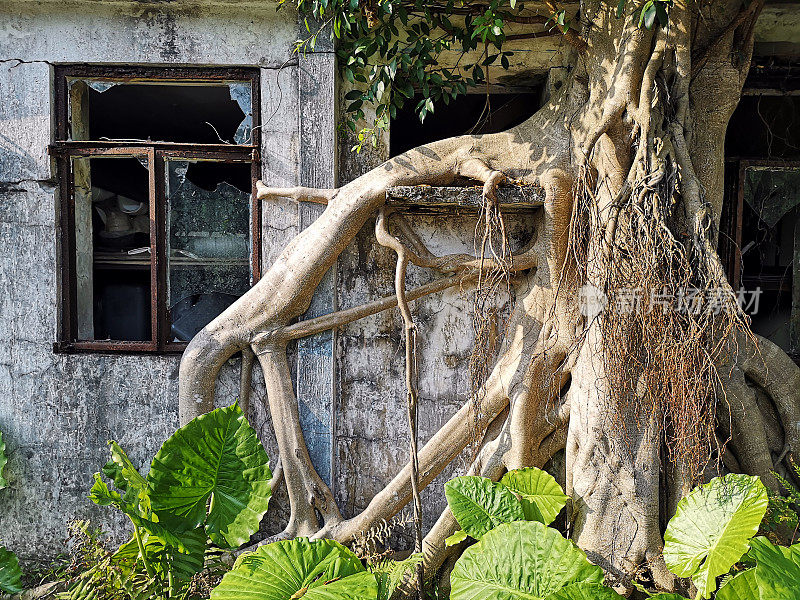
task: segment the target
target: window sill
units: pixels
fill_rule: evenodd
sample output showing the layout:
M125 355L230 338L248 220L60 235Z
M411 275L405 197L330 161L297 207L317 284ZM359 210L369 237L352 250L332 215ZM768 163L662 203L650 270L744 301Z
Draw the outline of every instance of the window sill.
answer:
M187 342L170 342L163 348L159 349L156 344L149 342L119 341L80 341L72 342L60 341L53 344L53 352L57 354L118 354L139 355L143 354L160 355L173 355L182 354L188 344Z

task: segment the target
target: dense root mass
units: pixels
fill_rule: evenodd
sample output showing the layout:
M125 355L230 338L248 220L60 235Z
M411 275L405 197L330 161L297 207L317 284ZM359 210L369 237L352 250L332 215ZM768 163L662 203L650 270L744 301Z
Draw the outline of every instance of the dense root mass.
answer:
M800 371L778 347L749 333L715 251L722 198L722 139L748 70L758 0L741 8L739 0L721 0L701 5L674 0L668 27L647 31L628 19L616 19L609 3L583 2L573 70L561 92L526 122L505 133L449 139L409 151L337 190L274 189L259 183L259 198L285 197L328 204L322 216L289 244L257 285L206 328L188 345L179 372L182 422L212 408L214 382L222 364L236 352L254 353L262 367L282 465L292 516L281 536L329 536L345 542L398 513L412 499L412 467L404 468L357 517L343 519L329 491L313 469L304 442L286 356L288 341L400 305L411 346L414 328L407 302L456 285L476 285L477 315L487 317L490 296L508 285L516 299L493 363L481 361L494 352L477 322L479 344L472 370L478 384L459 412L418 450L418 485L424 487L471 443L474 473L497 479L508 469L545 465L559 450L565 450L567 490L573 500L569 519L573 539L622 584L644 573L663 589L675 587L661 557L663 527L680 497L701 478L722 470L748 472L775 486L772 470L783 474L800 437ZM449 184L457 177L484 183L485 212L476 231L476 255L434 256L414 232L413 223L382 210L388 186ZM398 255L397 294L359 307L290 325L305 310L320 279L368 219L378 214L378 239ZM546 200L536 219L536 238L515 256L507 250L501 217L492 201L496 186L507 178L542 187ZM447 510L422 542L427 574L433 574L449 555L442 542L457 526ZM442 278L419 289L404 290L404 268L409 263L441 272Z

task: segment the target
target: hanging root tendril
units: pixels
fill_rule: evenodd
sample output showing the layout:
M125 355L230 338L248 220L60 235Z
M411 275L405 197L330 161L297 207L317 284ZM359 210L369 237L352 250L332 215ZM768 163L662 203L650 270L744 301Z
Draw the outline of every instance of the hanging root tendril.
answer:
M476 459L483 434L480 424L481 417L478 411L484 386L497 355L498 345L505 331L506 320L501 310L505 297L513 302L510 279L513 266L513 261L504 221L495 196L495 186L506 177L498 175L485 184L482 196L482 202L475 228L474 240L475 254L479 260L479 267L477 284L473 294L473 323L474 341L469 363L471 389L473 428L469 449L470 463ZM486 265L491 258L491 266Z
M670 461L685 468L684 477L696 482L711 459L722 460L725 439L719 445L716 433L716 411L721 388L718 370L730 363L737 333L750 331L734 294L717 265L711 222L706 210L705 217L688 224L684 222L685 190L680 179L687 176L671 156L650 156L651 170L639 169L640 176L626 189L621 190L610 207L604 209L596 202L598 185L585 167L576 189L571 238L571 256L577 265L581 284L599 292L603 305L601 313L594 316L603 342L606 384L616 409L608 415L609 425L626 440L632 414L637 428L654 419L659 425ZM643 153L637 153L637 160L644 161Z

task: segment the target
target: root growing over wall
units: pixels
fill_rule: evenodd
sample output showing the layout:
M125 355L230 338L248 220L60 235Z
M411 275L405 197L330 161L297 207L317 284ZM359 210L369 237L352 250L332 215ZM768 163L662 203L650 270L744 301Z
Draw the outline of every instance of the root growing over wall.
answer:
M474 440L472 473L497 479L508 469L545 465L557 451L565 450L567 493L573 498L569 517L573 539L623 585L643 569L665 590L676 586L661 557L663 526L679 498L708 473L725 470L753 473L775 488L772 470L791 477L783 465L797 447L800 430L800 370L778 347L751 334L715 252L721 207L724 132L748 72L754 22L762 3L719 0L699 6L675 0L668 27L647 31L630 20L615 18L608 2L588 1L581 5L579 39L568 84L528 121L504 133L448 139L406 152L338 189L272 188L258 182L260 199L283 197L328 204L319 219L294 238L256 286L197 335L185 352L180 369L180 415L183 423L212 408L214 383L221 365L237 352L254 353L262 368L283 471L292 514L282 538L303 535L348 541L394 515L411 501L414 484L423 489ZM418 450L418 482L408 465L355 517L345 520L311 464L302 433L286 355L287 342L400 305L411 348L414 328L407 302L450 287L472 285L481 293L512 285L516 300L492 365L473 365L479 384L458 412ZM413 231L413 223L384 210L386 188L399 185L447 185L458 176L484 184L486 237L479 226L475 255L434 256ZM369 218L378 215L377 240L398 253L397 294L365 305L292 324L306 309L323 275ZM546 201L535 217L536 239L514 256L507 250L493 200L495 188L507 178L542 187ZM616 310L630 289L638 289L647 301L660 296L687 301L689 289L716 296L697 310ZM447 509L422 541L426 573L434 573L452 551L443 542L458 526ZM406 291L403 272L408 263L440 272L440 280ZM597 291L606 303L594 313L581 300L587 289Z

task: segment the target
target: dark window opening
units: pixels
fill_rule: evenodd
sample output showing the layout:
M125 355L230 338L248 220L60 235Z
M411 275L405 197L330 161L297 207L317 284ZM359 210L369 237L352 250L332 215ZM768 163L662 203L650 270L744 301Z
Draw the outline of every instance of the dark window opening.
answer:
M146 341L152 339L150 305L151 288L150 265L150 210L148 188L148 167L136 158L77 157L72 160L74 187L76 310L78 339Z
M800 297L794 287L800 282L796 262L800 255L800 168L782 168L775 166L753 166L743 169L743 225L741 231L740 253L742 274L741 285L746 290L761 291L758 312L751 310L752 326L755 332L771 340L790 353L800 355L800 306L794 306L793 297Z
M252 191L258 172L255 153L259 130L251 110L258 100L258 83L256 70L238 69L226 78L224 71L196 69L119 68L119 79L114 78L115 68L78 66L56 68L58 139L51 150L58 160L61 198L62 295L61 336L57 349L100 351L180 351L194 335L249 289L259 276L260 209Z
M720 243L720 249L728 261L730 278L752 320L752 330L775 343L800 362L800 98L797 78L787 78L791 65L756 65L752 69L745 87L748 92L742 98L729 123L726 138L726 192Z
M538 87L522 92L498 92L487 95L478 93L460 96L446 104L442 102L437 103L434 113L427 116L424 122L420 122L416 109L417 103L423 98L417 94L412 100L408 100L391 124L390 145L390 152L393 157L419 145L459 135L494 133L504 131L525 121L537 111L541 104L542 90Z
M85 79L74 79L69 82L71 101L71 136L73 140L115 140L169 142L207 144L230 143L247 144L252 131L252 97L247 83L237 82L213 84L182 84L130 83Z
M800 95L759 95L757 96L743 96L730 121L726 138L726 156L758 158L784 158L788 159L800 157Z

